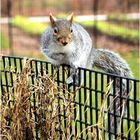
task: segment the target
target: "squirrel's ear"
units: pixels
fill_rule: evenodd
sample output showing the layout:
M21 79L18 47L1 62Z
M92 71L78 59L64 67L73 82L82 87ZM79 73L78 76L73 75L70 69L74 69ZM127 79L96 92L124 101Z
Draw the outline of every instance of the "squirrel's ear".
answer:
M74 16L73 11L67 18L67 20L71 22L72 24L73 18L73 14Z
M52 14L51 12L49 15L50 21L52 26L55 26L56 19Z

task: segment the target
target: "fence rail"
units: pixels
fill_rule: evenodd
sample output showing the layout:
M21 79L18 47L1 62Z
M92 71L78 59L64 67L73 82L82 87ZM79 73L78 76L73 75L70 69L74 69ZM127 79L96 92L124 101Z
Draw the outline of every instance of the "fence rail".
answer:
M120 139L136 140L139 139L140 132L139 128L140 120L140 115L138 112L140 106L139 91L140 82L139 80L122 77L115 75L82 68L78 70L79 76L83 71L84 75L84 81L83 85L79 87L75 84L69 86L64 83L70 74L70 67L65 65L56 70L51 64L45 61L16 57L6 56L2 56L1 63L1 73L2 77L1 84L2 115L2 127L1 132L4 136L6 131L13 138L18 137L18 133L23 135L24 138L29 139L33 138L38 139L49 139L53 138L62 139L79 139L83 140L88 139ZM125 79L128 95L126 96L121 95L122 91L122 85L120 88L120 94L118 98L115 92L115 82L119 78L120 86ZM117 97L120 102L120 113L116 112L115 101ZM19 121L22 128L17 134L14 130L18 125ZM7 107L13 115L5 115L5 110L7 113ZM133 86L133 89L129 94L130 82ZM111 126L112 118L114 121L114 126ZM15 120L14 116L16 116L17 122ZM16 111L18 110L23 110L20 112ZM125 114L122 113L127 110ZM119 123L116 121L120 120ZM80 78L78 80L80 83ZM24 121L24 124L21 122Z

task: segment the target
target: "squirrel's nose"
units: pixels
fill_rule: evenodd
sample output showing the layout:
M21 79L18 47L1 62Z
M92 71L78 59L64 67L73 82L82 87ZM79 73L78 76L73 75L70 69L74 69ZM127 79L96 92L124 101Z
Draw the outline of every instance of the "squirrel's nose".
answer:
M63 46L65 46L69 43L66 42L62 42Z

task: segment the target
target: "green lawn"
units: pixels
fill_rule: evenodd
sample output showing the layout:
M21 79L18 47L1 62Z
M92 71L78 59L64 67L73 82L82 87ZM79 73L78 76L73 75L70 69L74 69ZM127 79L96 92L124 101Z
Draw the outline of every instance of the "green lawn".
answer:
M47 25L45 24L32 22L26 17L21 16L17 16L13 18L12 23L13 25L17 27L22 29L24 31L30 34L35 35L40 35L44 32L47 27Z
M128 16L124 14L118 15L111 14L109 15L108 16L108 20L111 21L123 22L124 24L124 22L129 23L139 23L139 19L132 19L128 18Z
M6 36L1 30L0 35L0 44L2 49L6 49L9 48L9 41L8 36Z
M79 22L80 24L86 27L94 27L100 32L106 35L118 38L123 40L135 42L138 42L139 38L139 31L134 29L129 29L125 27L121 26L106 22L102 21L94 22L90 21L86 21L84 22Z

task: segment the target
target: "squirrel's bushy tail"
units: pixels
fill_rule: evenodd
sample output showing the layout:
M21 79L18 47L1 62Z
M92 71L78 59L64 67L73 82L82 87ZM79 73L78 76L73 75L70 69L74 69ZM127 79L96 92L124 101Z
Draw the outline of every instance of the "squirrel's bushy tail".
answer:
M111 104L109 105L110 119L111 120L109 125L108 127L113 131L114 129L119 127L121 123L121 117L125 115L127 111L126 106L126 102L130 92L132 88L132 83L128 80L124 78L115 77L111 77L111 78L113 81L113 93L112 97L110 101ZM105 72L128 78L133 78L132 73L126 61L123 59L117 54L108 50L98 49L93 49L92 54L92 61L94 58L94 63L93 65L100 69L105 71ZM115 116L117 117L114 117Z

